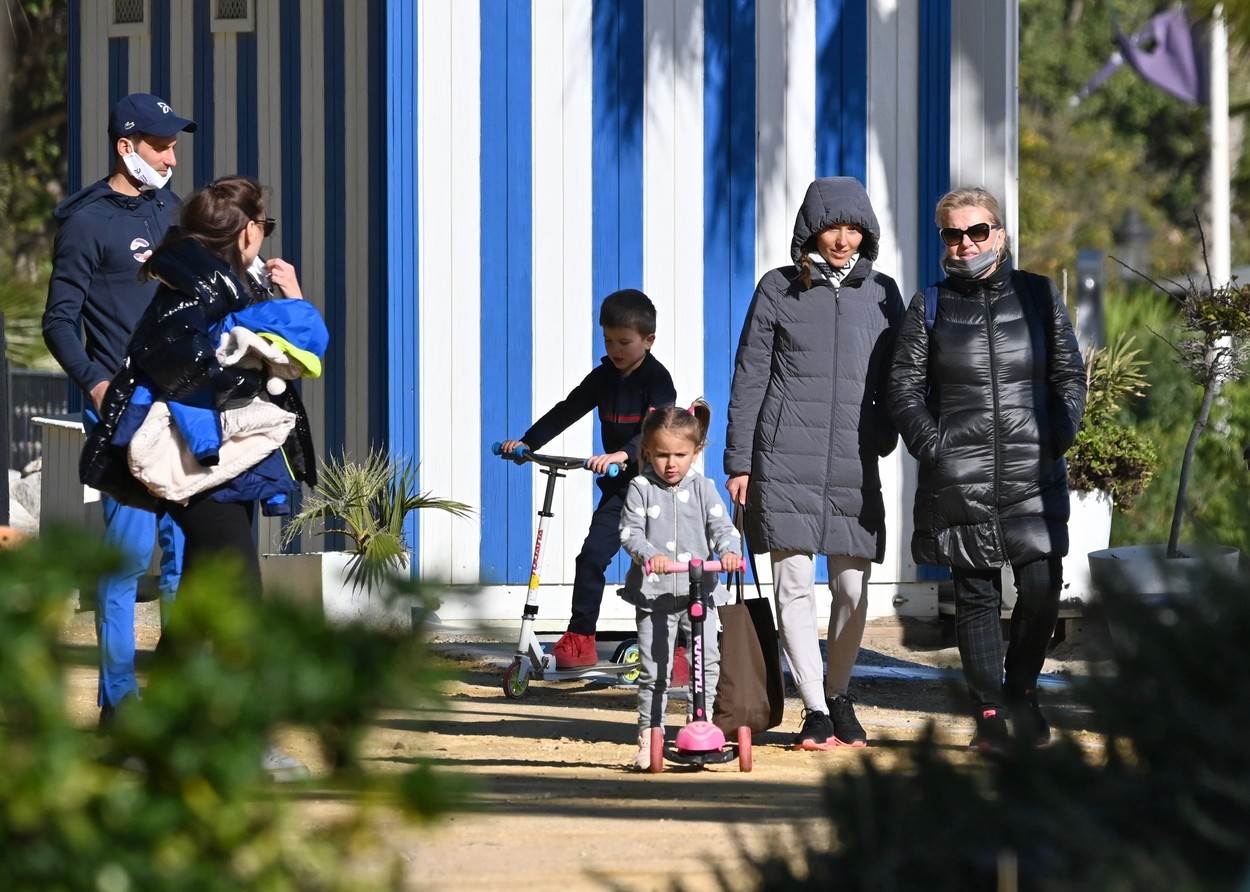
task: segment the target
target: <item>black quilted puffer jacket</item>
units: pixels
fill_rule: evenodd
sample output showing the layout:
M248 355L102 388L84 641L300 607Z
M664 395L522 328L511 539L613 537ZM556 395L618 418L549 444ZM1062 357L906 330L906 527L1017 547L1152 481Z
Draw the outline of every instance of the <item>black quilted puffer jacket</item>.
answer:
M990 277L978 281L949 277L940 284L937 314L931 332L925 326L923 292L915 296L900 326L889 381L890 412L911 454L920 461L912 550L915 561L968 569L987 569L1008 562L1015 566L1048 556L1064 556L1068 550L1069 495L1064 454L1074 441L1084 410L1087 383L1071 321L1052 283L1044 277L1013 269L1009 255Z
M87 437L80 459L80 481L129 505L157 510L161 504L129 472L125 448L112 445L112 438L138 384L148 385L157 398L181 400L209 392L216 408L249 401L266 390L262 370L223 367L217 362L211 327L258 298L251 288L234 275L228 264L193 239L187 238L162 245L150 262L161 283L132 336L122 368L110 383L100 413L100 421ZM266 397L297 416L296 427L283 448L297 480L313 481L315 459L307 416L294 388L288 387L281 397Z
M761 278L746 317L737 352L729 406L724 468L728 475L750 474L745 522L752 551L786 550L883 560L887 528L877 459L895 449L899 437L888 417L883 395L895 327L904 307L894 279L873 269L881 232L864 187L851 177L835 177L813 181L797 216L791 254L796 263L813 248L812 237L839 221L854 224L864 233L857 262L838 286L825 279L805 286L796 265L771 270Z

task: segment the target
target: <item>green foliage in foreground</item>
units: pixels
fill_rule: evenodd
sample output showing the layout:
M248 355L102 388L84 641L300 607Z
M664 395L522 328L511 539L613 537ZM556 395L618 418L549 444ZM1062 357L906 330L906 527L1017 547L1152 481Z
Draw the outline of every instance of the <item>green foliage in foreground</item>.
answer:
M56 641L67 620L74 588L90 588L113 560L79 533L51 530L19 550L0 554L0 749L0 889L185 890L390 888L398 884L399 868L377 849L376 818L400 811L421 819L436 816L459 796L457 784L421 765L406 773L363 772L361 742L374 716L383 708L409 708L433 701L436 677L419 635L391 637L359 628L329 628L321 617L283 600L250 601L235 595L229 566L185 580L149 672L142 700L125 704L107 735L73 726L67 713L66 666L76 655ZM267 786L260 770L261 756L274 731L294 726L316 736L333 774L293 789ZM299 798L344 801L357 805L314 820L295 803Z
M1066 738L1045 750L1018 749L993 762L951 757L930 731L898 769L884 771L863 760L861 767L828 777L824 812L833 828L834 848L808 843L798 865L783 853L757 859L753 865L759 890L999 890L1243 890L1250 878L1250 750L1245 745L1245 721L1250 712L1250 665L1244 649L1250 637L1250 584L1239 576L1211 579L1195 600L1150 610L1131 595L1112 595L1105 606L1113 625L1113 672L1074 682L1078 699L1090 709L1092 725L1101 731L1103 752L1092 756Z

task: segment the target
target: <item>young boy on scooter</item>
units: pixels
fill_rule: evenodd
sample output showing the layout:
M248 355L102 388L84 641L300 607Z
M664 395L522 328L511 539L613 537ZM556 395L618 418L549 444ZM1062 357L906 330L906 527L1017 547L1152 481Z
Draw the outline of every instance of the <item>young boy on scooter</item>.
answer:
M705 445L711 410L701 399L687 409L673 407L651 411L643 421L642 440L644 470L630 483L620 524L619 539L633 560L620 596L636 607L641 670L638 683L639 733L634 765L644 771L651 765L652 728L663 728L668 693L675 662L678 631L691 625L687 610L691 598L689 577L685 571L664 575L672 562L682 565L694 559L707 560L715 549L726 572L735 572L741 565L741 537L730 519L715 484L691 466ZM703 629L704 702L707 716L711 716L719 673L716 613L710 609ZM717 573L704 576L703 594L712 595L719 585Z
M520 445L536 452L590 411L598 409L604 452L589 459L587 467L597 474L605 474L610 463L624 464L624 472L614 477L601 476L596 480L602 494L576 562L571 618L567 630L551 651L560 670L594 665L597 660L595 633L606 580L606 569L621 547L619 532L620 517L629 483L639 471L639 444L643 419L649 408L673 406L677 395L668 370L649 353L655 338L656 316L655 306L642 291L624 288L605 297L598 315L607 355L568 395L531 426L519 440L508 440L501 444L505 455Z

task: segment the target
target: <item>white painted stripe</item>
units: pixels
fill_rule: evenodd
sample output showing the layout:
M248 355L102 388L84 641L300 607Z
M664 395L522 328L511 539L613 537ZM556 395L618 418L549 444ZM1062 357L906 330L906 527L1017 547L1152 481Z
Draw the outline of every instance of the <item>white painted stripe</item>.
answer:
M324 0L303 0L300 10L300 40L301 134L287 134L293 138L301 138L301 192L302 200L300 281L305 295L325 314L325 192L322 185L325 181L324 48ZM304 382L302 393L318 455L326 458L325 421L326 386L323 378Z
M785 200L780 232L784 240L779 254L771 262L772 266L789 263L793 223L810 183L815 178L816 158L816 0L786 0L786 49L785 146Z
M237 35L233 33L216 33L212 35L214 112L214 142L213 171L214 177L238 173L237 155L238 121Z
M81 38L83 51L81 70L82 122L83 137L81 171L83 185L88 185L109 173L112 151L107 135L109 107L108 84L108 28L111 5L83 0L81 8L82 22Z
M464 410L478 404L480 347L478 259L481 255L478 150L480 126L477 53L464 50L478 44L478 15L450 0L431 0L421 5L418 33L419 145L419 315L421 487L474 505L480 497L480 423L477 412ZM426 579L477 582L478 540L476 525L430 510L420 515L421 576Z
M534 356L547 355L558 363L562 377L561 392L534 399L535 414L545 411L583 378L597 360L599 342L592 338L593 279L592 274L592 182L593 0L563 0L563 43L555 48L561 61L563 99L559 129L562 187L561 243L563 247L562 276L556 280L562 300L553 317L543 311L533 315L536 330L558 320L559 346L549 336L534 349ZM574 562L589 527L593 506L594 479L588 473L575 473L563 480L556 520L563 526L563 535L551 539L556 545L547 564L547 580L573 582ZM593 452L593 420L589 415L574 425L558 441L560 454L589 455ZM535 244L545 235L534 225ZM536 117L535 133L541 129L542 120ZM604 597L605 606L615 598ZM540 192L535 182L535 201ZM536 300L542 296L536 287ZM536 485L536 497L542 492Z
M128 93L145 92L151 92L151 57L152 43L149 36L138 36L128 39Z
M258 156L258 172L261 183L269 189L267 197L270 216L279 217L282 204L283 185L281 176L282 158L280 43L279 0L258 0L256 11L256 31L258 48L257 84L240 84L241 89L255 89L257 93ZM266 256L283 257L283 220L265 245Z
M868 82L867 189L883 233L876 269L895 278L905 298L918 285L914 238L917 227L918 158L915 137L918 108L918 10L915 4L898 0L876 0L880 14L868 17ZM904 483L914 468L904 469L904 451L901 447L880 464L887 523L887 551L881 568L873 574L876 582L915 579L915 566L910 555L910 543L897 533L904 528L901 520L910 515L913 490Z
M674 0L673 85L674 142L672 148L674 187L671 206L674 254L672 276L674 300L674 315L662 324L671 328L676 338L670 366L679 400L686 402L704 394L703 284L704 196L703 26L704 6L702 0ZM713 424L724 424L723 407L713 407ZM713 477L720 475L720 468L713 468ZM644 155L644 178L648 161Z
M756 255L756 279L769 269L788 263L793 216L787 219L786 160L786 26L787 4L778 0L757 5L756 28Z
M187 118L194 118L194 29L193 0L170 0L170 103L178 114ZM186 197L194 188L194 162L197 140L204 138L194 133L183 133L178 140L176 152L179 167L172 181L172 188L181 196Z
M450 78L450 104L455 123L446 138L451 146L451 172L452 200L449 217L451 238L448 277L453 286L440 296L454 307L450 338L453 360L450 367L451 411L446 415L452 448L451 488L446 495L471 505L479 504L481 493L481 464L483 458L480 403L481 350L480 311L481 280L478 271L485 244L481 231L480 183L480 7L477 2L448 4L452 7L450 45L453 49L455 72ZM452 533L451 578L454 583L476 584L479 580L481 522L445 517ZM421 295L428 298L432 294L422 289ZM362 47L368 36L362 34Z

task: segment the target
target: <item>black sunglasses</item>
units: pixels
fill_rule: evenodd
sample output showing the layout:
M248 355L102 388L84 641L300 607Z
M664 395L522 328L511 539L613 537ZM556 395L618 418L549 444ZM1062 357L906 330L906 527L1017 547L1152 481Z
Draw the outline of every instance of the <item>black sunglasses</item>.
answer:
M948 246L955 246L961 243L965 234L969 237L972 242L978 244L985 242L989 237L992 230L1000 228L998 224L980 223L964 229L945 227L940 229L940 235L944 243Z
M262 225L264 236L267 237L271 236L276 226L277 218L267 217L266 218L253 220Z

